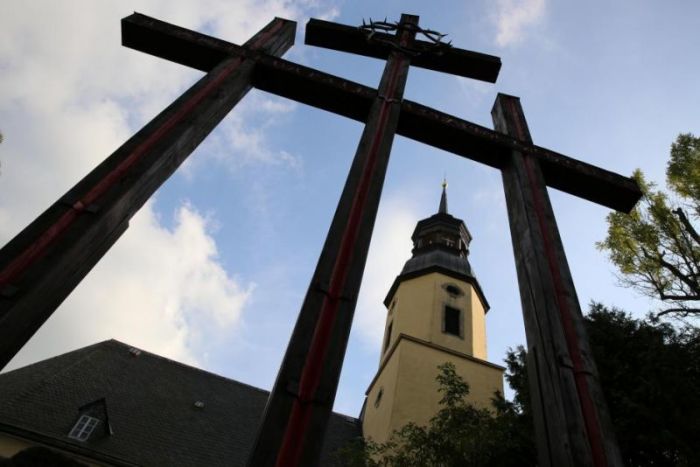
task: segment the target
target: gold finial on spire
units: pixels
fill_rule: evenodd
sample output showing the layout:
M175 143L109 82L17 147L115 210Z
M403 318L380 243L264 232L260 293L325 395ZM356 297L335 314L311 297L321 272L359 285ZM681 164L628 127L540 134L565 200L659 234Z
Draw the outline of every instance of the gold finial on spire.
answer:
M448 214L447 213L447 206L446 189L447 187L446 174L443 179L442 186L442 192L438 213Z

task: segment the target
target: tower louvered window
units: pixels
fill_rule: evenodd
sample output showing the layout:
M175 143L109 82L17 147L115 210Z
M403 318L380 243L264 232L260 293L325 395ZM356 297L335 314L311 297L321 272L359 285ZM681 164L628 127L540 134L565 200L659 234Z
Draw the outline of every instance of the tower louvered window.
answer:
M461 338L460 325L460 310L449 306L445 306L443 320L443 332L457 336Z

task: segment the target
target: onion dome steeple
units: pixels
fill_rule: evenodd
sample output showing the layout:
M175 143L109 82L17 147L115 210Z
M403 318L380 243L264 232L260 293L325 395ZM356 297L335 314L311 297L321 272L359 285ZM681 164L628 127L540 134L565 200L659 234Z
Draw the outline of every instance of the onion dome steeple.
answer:
M443 180L441 198L437 213L418 222L411 238L413 242L412 256L406 263L401 273L394 282L385 301L387 304L401 281L433 272L439 272L472 283L477 292L481 296L485 309L488 310L488 304L475 277L468 259L469 247L472 237L465 223L460 219L454 217L447 212L447 182Z

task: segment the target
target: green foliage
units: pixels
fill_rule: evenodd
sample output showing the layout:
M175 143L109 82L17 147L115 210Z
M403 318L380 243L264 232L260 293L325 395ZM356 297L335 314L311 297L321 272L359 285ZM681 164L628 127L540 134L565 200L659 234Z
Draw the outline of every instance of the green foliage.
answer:
M585 319L591 347L625 464L629 466L700 466L700 454L696 448L700 422L700 330L689 326L678 329L651 317L645 320L635 319L620 310L593 303ZM529 417L529 399L523 396L527 375L526 352L521 347L508 355L509 379L518 399L524 404L523 417ZM531 427L531 423L522 423L525 430Z
M691 134L680 134L671 149L671 159L667 168L667 179L668 183L674 191L687 200L692 201L697 209L700 198L700 138L696 138Z
M638 320L617 309L608 309L599 304L593 304L586 319L590 342L619 442L626 464L630 466L681 466L700 465L700 455L697 450L697 439L700 425L700 329L692 327L675 328L656 319Z
M672 146L671 157L667 169L667 182L675 197L675 208L671 206L669 195L656 189L655 185L645 179L641 171L637 170L633 175L643 192L642 200L630 214L615 212L608 215L608 233L605 240L596 244L600 249L608 252L610 259L619 268L621 284L634 288L651 297L657 298L670 305L657 315L671 314L683 317L700 313L700 237L695 226L700 218L700 139L690 134L681 134Z
M625 464L631 467L652 465L686 467L700 465L700 451L696 448L700 422L700 330L694 327L676 328L655 318L635 319L620 310L593 303L585 320L589 339ZM496 394L493 411L476 408L465 401L470 389L450 364L441 365L438 380L442 397L440 410L424 428L410 423L398 432L385 444L359 442L343 451L341 464L353 467L452 466L536 466L536 457L527 373L527 353L523 347L508 352L506 377L515 394L512 403Z
M442 396L440 403L441 408L425 427L410 423L394 433L387 443L362 442L343 451L341 455L345 465L378 467L383 466L401 467L416 466L477 466L522 466L535 465L535 453L530 430L522 431L522 418L515 405L496 393L493 400L493 410L478 408L467 402L466 398L469 393L469 386L456 372L454 364L446 363L439 366L439 374L436 379Z

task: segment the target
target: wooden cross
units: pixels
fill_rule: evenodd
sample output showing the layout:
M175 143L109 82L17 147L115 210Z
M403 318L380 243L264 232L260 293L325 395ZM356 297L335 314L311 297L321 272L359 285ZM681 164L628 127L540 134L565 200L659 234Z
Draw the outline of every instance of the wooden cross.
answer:
M312 465L316 463L322 446L321 440L331 411L343 362L392 144L398 123L409 64L424 65L465 76L473 76L495 81L501 61L490 56L454 49L441 50L415 38L419 17L403 14L394 36L383 33L370 42L361 30L351 27L349 37L334 32L340 27L342 31L348 27L312 20L307 27L306 43L387 59L378 89L374 92L366 122L344 189L265 412L249 462L250 466L281 466ZM449 60L468 54L472 67L458 60L455 67Z
M539 461L542 466L624 466L616 441L586 334L583 317L546 187L542 164L529 154L514 150L502 170L502 175L528 345L528 374ZM515 136L524 143L533 142L518 98L499 94L491 111L496 130Z
M546 185L621 211L629 211L640 196L639 188L629 179L533 145L517 99L499 95L494 109L497 132L402 99L409 64L493 82L501 65L499 58L452 48L437 50L432 42L416 40L418 17L403 14L395 35L375 31L370 41L359 29L311 19L307 27L307 43L388 60L377 90L277 58L293 44L295 24L277 18L242 47L134 13L122 21L124 45L205 71L206 75L0 250L0 366L7 363L126 229L130 218L252 86L367 123L323 250L272 393L248 465L309 465L316 464L327 420L332 407L394 132L500 169L503 173L531 360L530 373L541 465L621 465L582 325L581 314L547 194Z

